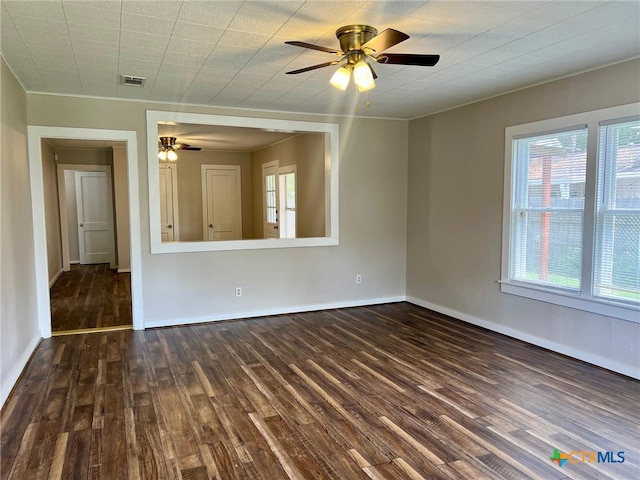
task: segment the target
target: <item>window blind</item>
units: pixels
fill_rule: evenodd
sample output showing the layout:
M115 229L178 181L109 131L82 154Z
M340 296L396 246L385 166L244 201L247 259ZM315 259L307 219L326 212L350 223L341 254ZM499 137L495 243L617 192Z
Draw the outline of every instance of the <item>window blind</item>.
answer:
M548 287L576 291L581 289L581 267L587 155L587 130L584 126L514 139L513 144L514 184L512 206L511 279L518 281L540 284Z
M623 301L640 301L640 119L630 120L626 119L617 123L609 122L600 126L599 150L598 187L596 211L596 225L593 292L595 296L610 298Z

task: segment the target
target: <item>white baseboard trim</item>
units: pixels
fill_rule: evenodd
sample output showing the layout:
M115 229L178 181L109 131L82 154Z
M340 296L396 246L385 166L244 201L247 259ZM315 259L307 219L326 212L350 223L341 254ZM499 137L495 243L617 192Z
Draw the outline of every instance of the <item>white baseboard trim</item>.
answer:
M118 268L117 271L117 273L131 273L131 269L129 268Z
M49 288L51 288L62 274L64 270L61 268L54 276L49 282Z
M80 264L80 260L71 260L70 259L69 264Z
M298 305L267 310L262 310L239 312L230 312L221 314L193 317L179 318L145 321L145 328L152 328L193 324L226 320L252 318L258 317L297 313L322 310L374 305L380 304L401 302L406 300L406 296L397 296L395 297L387 297L350 301L331 303L318 304Z
M40 336L33 338L28 344L20 357L9 374L5 376L3 374L0 396L0 408L3 407L9 395L14 387L27 364L27 363L41 340Z
M407 296L406 301L413 304L447 315L459 320L532 344L606 369L618 373L640 380L640 371L627 364L619 362L572 347L542 338L508 327L492 322L481 319L477 317L410 296Z

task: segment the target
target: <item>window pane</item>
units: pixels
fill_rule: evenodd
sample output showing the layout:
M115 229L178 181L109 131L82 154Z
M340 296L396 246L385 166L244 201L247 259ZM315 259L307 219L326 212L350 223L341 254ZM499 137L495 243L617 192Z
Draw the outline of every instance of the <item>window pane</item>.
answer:
M585 195L587 131L584 127L576 130L533 136L514 141L514 194L512 206L513 225L515 229L512 233L511 279L571 290L581 290L583 215Z
M567 212L523 212L517 216L516 229L517 251L515 252L514 279L521 281L532 282L576 290L580 288L582 240L582 212L573 213Z
M294 210L286 210L286 238L296 238L296 215Z
M295 209L295 199L296 195L295 188L295 173L291 173L286 175L286 201L288 209Z
M635 215L602 215L600 221L601 232L599 236L599 261L596 268L594 291L596 295L628 300L640 301L640 214Z
M598 187L594 288L594 295L628 301L640 302L640 120L602 126L600 132L600 149Z
M276 223L276 209L273 207L267 207L267 222L270 223Z
M533 137L517 140L515 149L516 185L515 205L524 208L584 208L587 131L582 130Z

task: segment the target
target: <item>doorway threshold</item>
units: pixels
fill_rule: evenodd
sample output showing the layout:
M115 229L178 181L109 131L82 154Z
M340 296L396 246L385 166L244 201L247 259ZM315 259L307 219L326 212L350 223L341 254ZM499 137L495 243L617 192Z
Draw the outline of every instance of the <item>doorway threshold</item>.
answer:
M80 329L72 330L56 331L52 331L51 336L60 336L80 334L93 333L99 333L115 331L126 330L132 330L132 325L122 325L118 326L101 327Z

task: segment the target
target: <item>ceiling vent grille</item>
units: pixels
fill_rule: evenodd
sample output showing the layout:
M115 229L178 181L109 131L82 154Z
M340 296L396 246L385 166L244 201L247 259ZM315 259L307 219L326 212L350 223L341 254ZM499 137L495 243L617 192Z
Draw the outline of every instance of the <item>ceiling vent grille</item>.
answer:
M121 75L121 83L124 85L128 86L143 87L146 80L146 78L144 77L140 77L128 75Z

